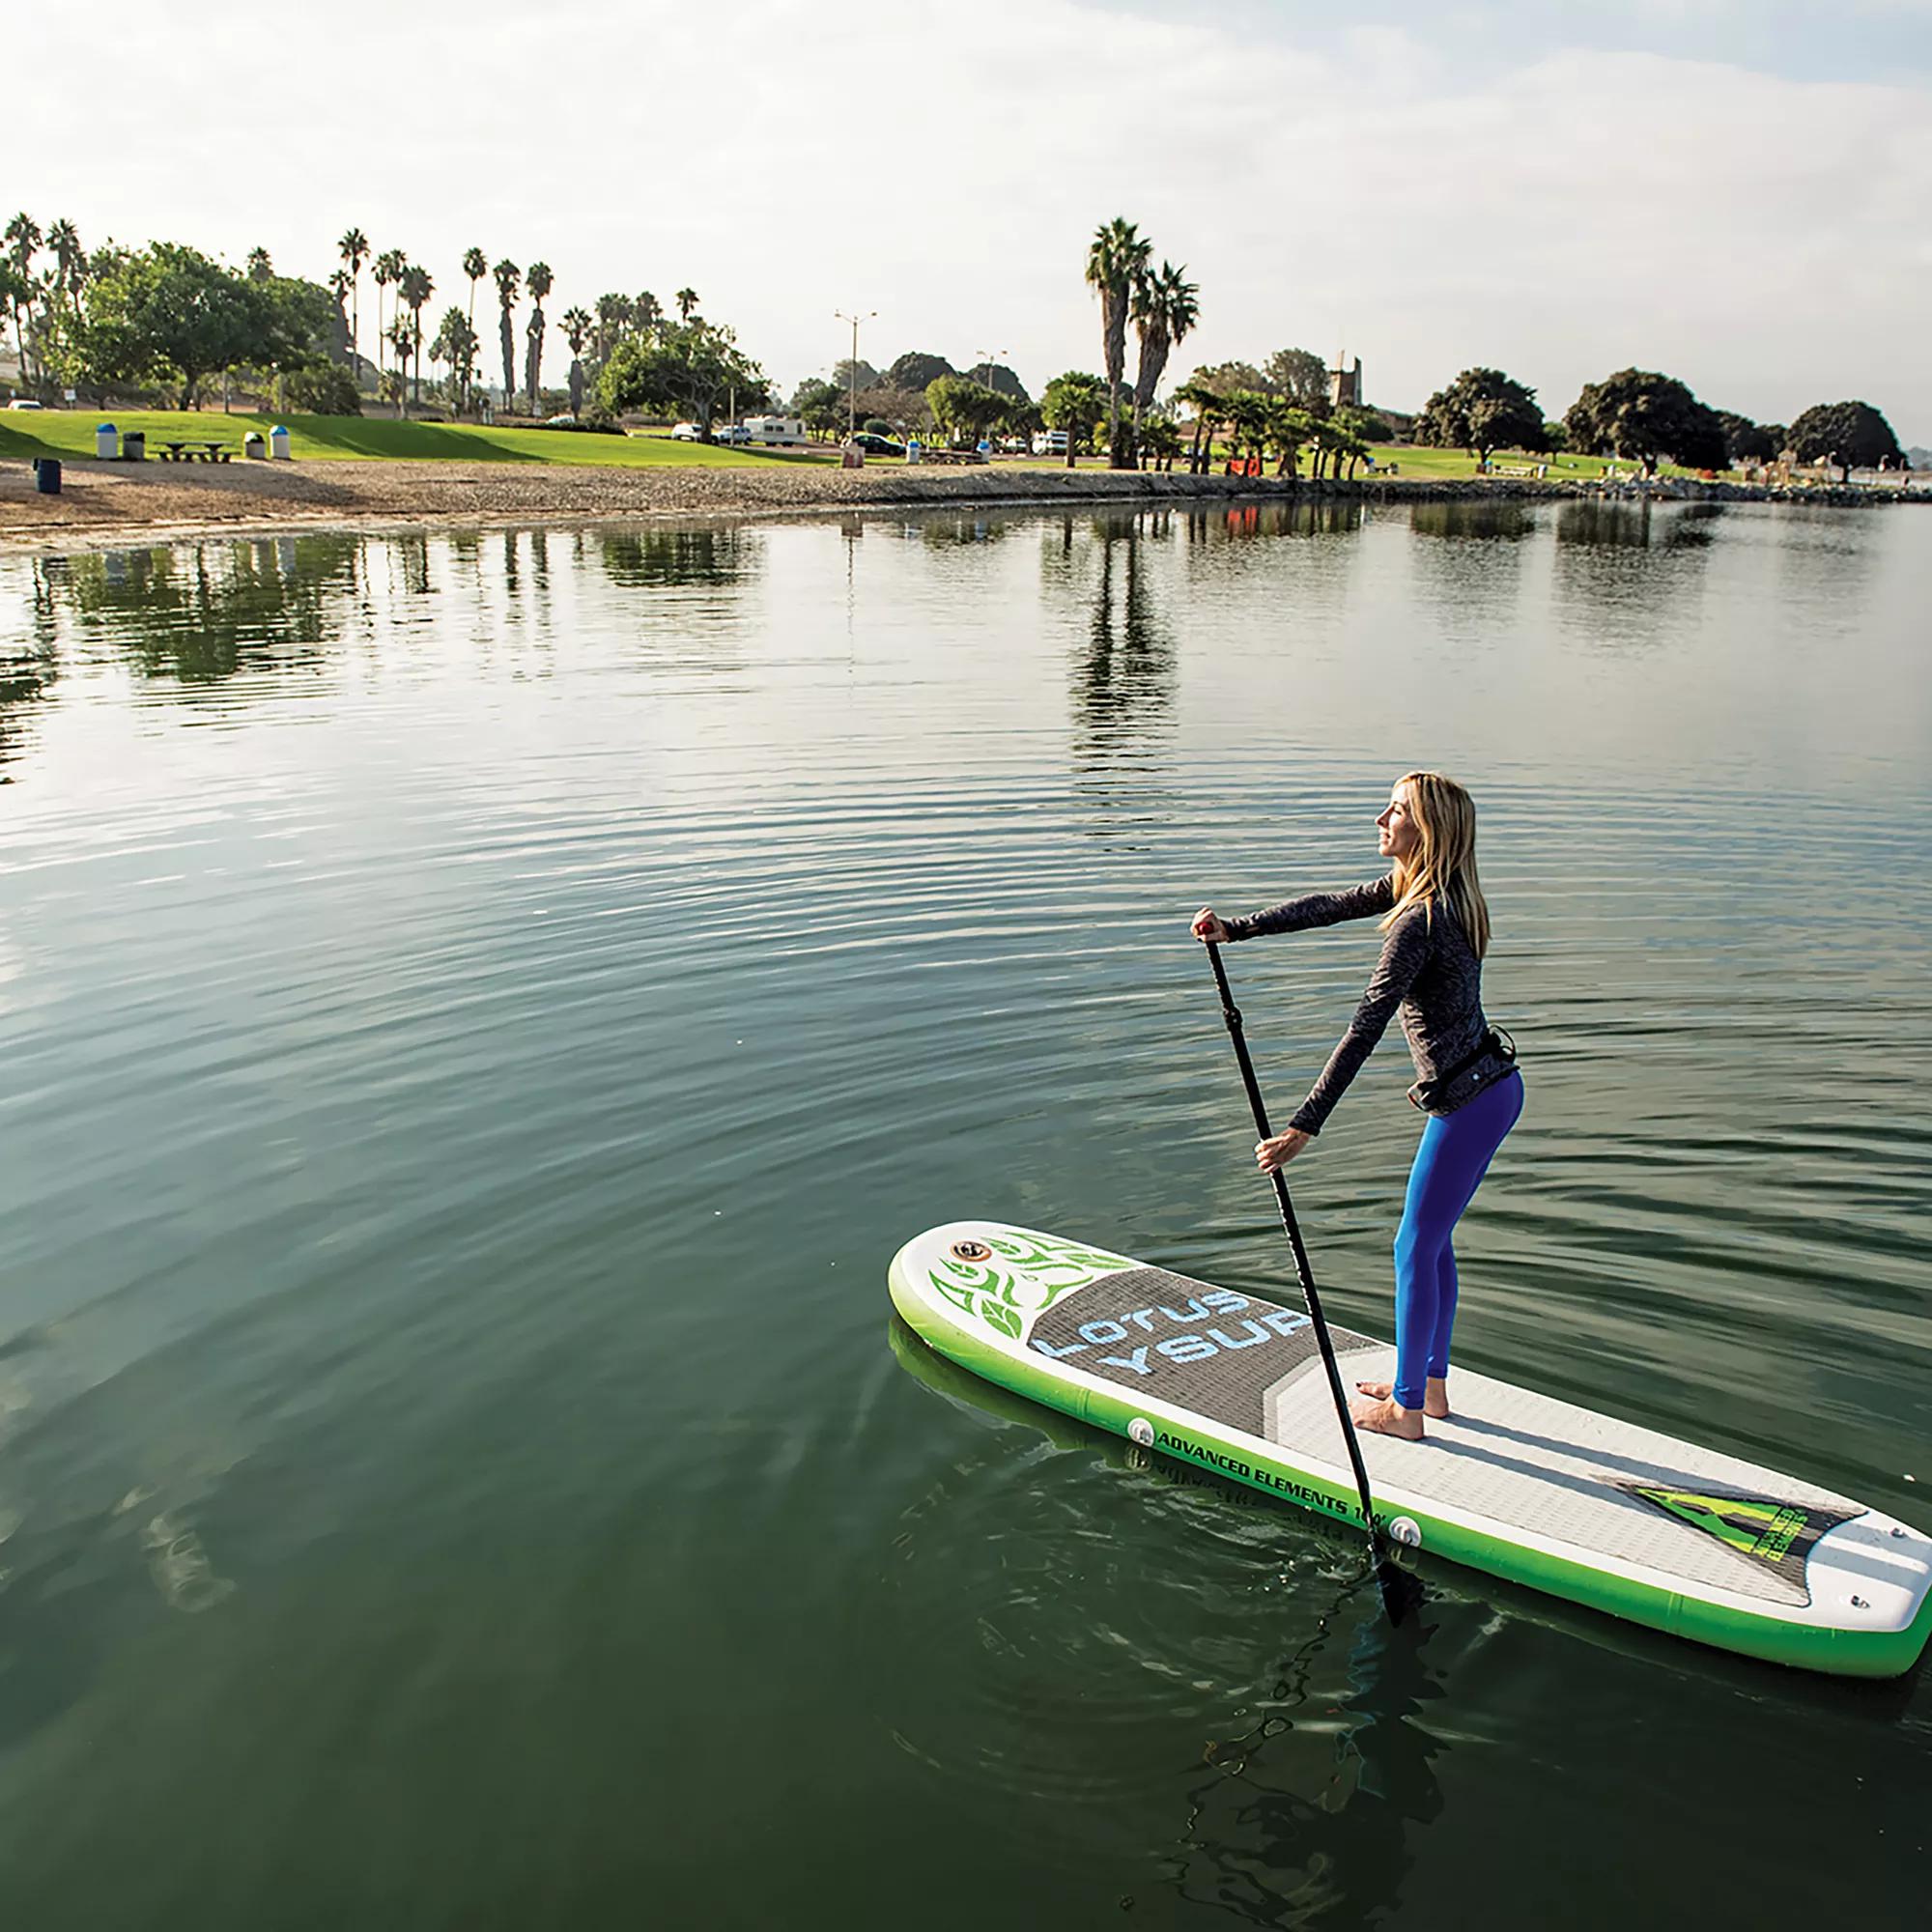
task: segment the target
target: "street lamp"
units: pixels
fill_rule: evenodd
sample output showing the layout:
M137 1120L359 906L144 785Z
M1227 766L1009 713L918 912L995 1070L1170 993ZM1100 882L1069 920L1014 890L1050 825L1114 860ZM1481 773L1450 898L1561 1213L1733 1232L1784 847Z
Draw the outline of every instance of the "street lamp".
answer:
M848 441L856 429L856 373L858 361L858 333L862 321L876 318L877 311L867 311L863 314L835 312L835 318L851 324L852 343L848 368Z
M977 352L980 365L984 368L987 381L981 385L992 389L995 385L992 380L997 370L998 360L1010 351L1003 348L994 352L980 350Z

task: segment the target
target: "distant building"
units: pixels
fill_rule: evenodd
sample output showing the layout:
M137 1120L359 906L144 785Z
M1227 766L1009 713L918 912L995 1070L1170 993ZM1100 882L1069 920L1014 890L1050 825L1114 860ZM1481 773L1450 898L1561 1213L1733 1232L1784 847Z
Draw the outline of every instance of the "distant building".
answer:
M1337 409L1345 407L1361 407L1364 401L1362 361L1358 356L1353 359L1352 366L1347 366L1339 355L1337 365L1328 371L1331 406Z

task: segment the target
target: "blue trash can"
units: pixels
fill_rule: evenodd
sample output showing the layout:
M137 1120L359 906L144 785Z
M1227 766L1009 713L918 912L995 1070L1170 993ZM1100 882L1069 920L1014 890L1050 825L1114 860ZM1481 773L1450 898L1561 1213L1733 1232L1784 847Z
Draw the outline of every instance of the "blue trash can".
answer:
M61 494L62 474L62 465L59 459L43 457L34 459L33 466L39 494L55 495Z

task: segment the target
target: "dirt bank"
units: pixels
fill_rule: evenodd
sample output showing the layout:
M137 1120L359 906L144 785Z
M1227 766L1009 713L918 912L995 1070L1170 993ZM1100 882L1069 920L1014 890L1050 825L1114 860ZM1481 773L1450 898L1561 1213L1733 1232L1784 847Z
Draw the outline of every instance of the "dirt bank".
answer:
M571 466L374 461L210 466L82 462L66 464L62 495L40 496L27 464L0 464L0 549L52 551L188 535L314 526L369 528L700 516L761 516L971 504L1151 503L1266 497L1419 501L1504 497L1575 497L1601 493L1572 484L1507 480L1361 479L1343 483L1037 469L910 469L895 463L854 471L810 466L760 469L608 469ZM1767 501L1773 493L1737 486L1679 484L1659 488L1657 495ZM1869 491L1809 491L1804 501L1870 503Z

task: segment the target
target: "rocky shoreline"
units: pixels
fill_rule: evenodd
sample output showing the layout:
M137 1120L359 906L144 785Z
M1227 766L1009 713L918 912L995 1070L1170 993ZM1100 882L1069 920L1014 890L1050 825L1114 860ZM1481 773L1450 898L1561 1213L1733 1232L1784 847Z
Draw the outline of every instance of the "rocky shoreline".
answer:
M1692 500L1867 508L1897 500L1932 500L1932 492L1814 486L1780 490L1762 486L1677 480L1595 486L1554 479L1360 477L1345 480L1021 469L910 469L898 465L845 470L822 467L620 469L577 466L344 461L223 467L70 463L61 496L40 497L26 464L0 466L0 550L42 552L303 527L373 529L678 518L754 518L958 506L1151 505L1247 500L1395 503L1519 499Z

